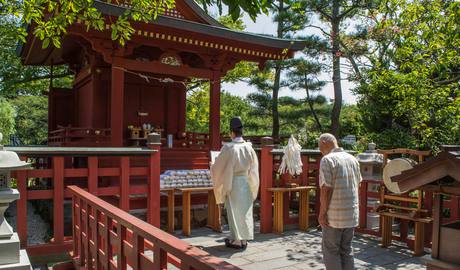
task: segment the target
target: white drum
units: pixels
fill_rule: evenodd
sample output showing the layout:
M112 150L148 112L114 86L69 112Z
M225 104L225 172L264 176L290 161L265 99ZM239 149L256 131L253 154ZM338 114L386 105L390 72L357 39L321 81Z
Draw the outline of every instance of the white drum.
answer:
M394 193L399 194L406 192L408 191L406 190L400 190L399 186L397 182L393 182L391 181L391 177L401 174L403 171L411 169L418 163L413 160L408 158L399 158L391 160L385 165L385 166L383 170L383 180L385 185L388 190Z

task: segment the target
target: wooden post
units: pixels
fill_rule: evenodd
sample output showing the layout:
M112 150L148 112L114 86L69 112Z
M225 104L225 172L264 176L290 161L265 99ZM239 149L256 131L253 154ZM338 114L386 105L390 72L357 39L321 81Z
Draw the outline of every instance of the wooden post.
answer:
M63 227L64 219L64 157L53 157L53 222L54 240L57 245L63 243L64 237L64 225Z
M210 146L211 150L220 150L221 146L220 129L220 101L221 81L221 77L220 73L215 73L213 77L211 82L210 97L210 113L209 126L210 142Z
M130 192L129 193L130 187L130 177L129 173L130 167L130 162L129 157L125 156L124 156L120 158L120 171L121 169L120 176L120 208L124 210L125 211L129 211L130 209L130 200L129 196Z
M362 228L366 228L367 226L367 200L368 182L365 180L363 180L360 185L359 194L359 203L360 201L359 208L359 227Z
M183 191L182 194L182 212L183 216L182 221L182 229L183 235L188 236L190 236L191 231L190 216L191 192L189 191Z
M149 158L149 168L148 191L148 206L147 221L154 226L160 228L160 163L160 158L161 154L160 150L161 146L161 138L159 134L150 134L148 137L148 147L156 152L151 154ZM174 201L174 190L172 196Z
M273 220L272 199L272 193L268 189L272 187L273 183L273 157L271 153L273 149L273 141L270 137L262 141L263 145L262 146L260 158L260 233L271 233L273 228L272 227Z
M391 244L392 236L392 229L393 219L391 216L381 215L382 223L382 247L387 247Z
M300 192L299 207L299 226L300 230L307 231L309 227L309 189L305 189L307 190L301 190Z
M116 67L112 65L111 92L110 120L111 134L111 142L112 146L123 146L123 134L124 126L123 128L124 116L124 87L125 75L123 70Z
M273 222L274 225L273 232L277 234L282 234L284 230L284 220L283 216L284 212L284 206L283 208L284 202L283 198L284 192L282 191L274 191L274 208L275 212Z
M98 157L96 156L91 156L89 157L88 158L88 189L89 193L90 193L97 196L98 194Z
M425 234L424 230L425 228L425 224L422 222L415 222L415 229L414 253L415 256L419 256L424 254L424 234Z
M442 225L442 221L443 199L443 195L441 194L436 194L434 195L433 216L433 226L432 247L432 258L437 259L439 258L439 246L440 230L440 226Z
M24 169L16 172L18 190L20 194L20 198L17 201L17 230L20 241L21 248L26 248L27 246L27 207L27 173Z
M72 195L72 238L73 252L73 256L75 257L79 257L77 230L76 228L77 224L77 220L76 197L75 195Z
M175 190L173 189L169 189L168 191L167 189L168 203L168 232L172 233L170 234L174 233L175 223Z
M221 223L221 214L220 207L216 202L215 195L214 197L214 192L212 189L208 191L208 210L207 227L208 227L218 232L222 232Z

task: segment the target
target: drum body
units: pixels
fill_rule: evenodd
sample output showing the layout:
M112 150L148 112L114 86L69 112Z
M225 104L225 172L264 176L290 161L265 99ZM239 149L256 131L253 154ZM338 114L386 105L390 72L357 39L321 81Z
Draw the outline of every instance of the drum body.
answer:
M411 169L417 164L417 162L411 159L407 158L399 158L391 160L385 165L385 166L383 170L383 180L386 187L389 191L398 194L400 194L408 191L400 190L398 183L391 181L391 177L401 174L403 171Z

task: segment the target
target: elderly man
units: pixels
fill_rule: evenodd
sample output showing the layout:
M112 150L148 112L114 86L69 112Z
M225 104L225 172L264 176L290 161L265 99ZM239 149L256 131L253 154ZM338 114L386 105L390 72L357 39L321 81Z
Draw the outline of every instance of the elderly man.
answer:
M354 233L354 229L358 224L359 215L358 194L359 186L361 179L359 164L355 157L347 153L341 148L339 148L336 138L331 134L325 133L320 136L319 141L319 147L323 157L320 164L320 205L319 222L322 228L323 236L322 242L323 260L327 270L342 270L354 269L354 262L352 246L352 241Z

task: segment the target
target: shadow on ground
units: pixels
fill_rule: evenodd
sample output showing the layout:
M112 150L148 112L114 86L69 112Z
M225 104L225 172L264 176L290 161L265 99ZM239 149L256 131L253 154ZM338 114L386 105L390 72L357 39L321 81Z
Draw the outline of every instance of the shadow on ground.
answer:
M282 235L256 233L254 241L250 242L247 249L243 251L226 248L223 239L228 235L228 231L224 230L222 234L204 228L191 231L193 236L187 238L178 236L195 246L199 247L211 254L221 258L243 269L286 269L325 269L322 262L321 243L321 232L314 229L309 232L303 232L296 230L291 230L287 231ZM355 254L355 269L426 269L419 257L413 257L411 251L405 246L397 243L389 248L380 248L378 238L371 236L356 234L353 242L353 246Z

